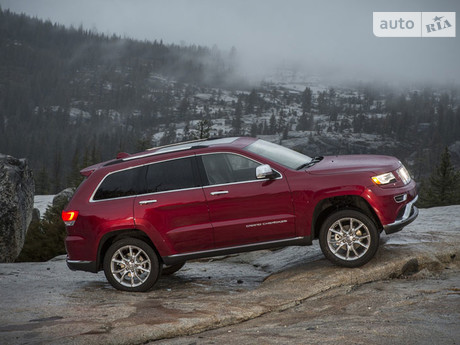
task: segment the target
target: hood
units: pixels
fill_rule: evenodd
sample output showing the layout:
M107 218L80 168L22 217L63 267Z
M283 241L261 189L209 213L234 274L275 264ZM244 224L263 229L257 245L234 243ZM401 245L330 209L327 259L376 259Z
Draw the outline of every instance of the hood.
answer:
M389 156L369 155L345 155L343 156L325 156L324 159L306 170L309 173L314 175L337 174L356 172L369 172L373 174L377 174L389 172L398 169L401 165L398 159Z

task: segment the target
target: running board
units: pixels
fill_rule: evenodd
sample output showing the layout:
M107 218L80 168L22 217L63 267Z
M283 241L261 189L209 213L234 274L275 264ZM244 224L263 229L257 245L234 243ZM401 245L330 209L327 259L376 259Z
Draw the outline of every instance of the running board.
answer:
M181 254L175 254L170 256L162 257L162 259L165 265L172 265L194 259L226 255L238 253L282 247L291 246L302 246L311 245L312 243L310 236L298 237L286 239L245 245L215 249Z

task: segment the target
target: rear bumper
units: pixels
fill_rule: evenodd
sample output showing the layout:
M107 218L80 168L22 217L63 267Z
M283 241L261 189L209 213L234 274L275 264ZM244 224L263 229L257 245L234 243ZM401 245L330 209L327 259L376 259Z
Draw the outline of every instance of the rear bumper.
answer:
M94 261L88 261L74 260L70 260L67 257L66 261L67 265L71 270L76 271L84 271L89 272L96 273L98 272L96 262Z
M418 208L414 206L414 205L418 198L417 195L413 200L405 205L404 211L401 217L394 222L383 226L386 234L391 234L402 230L406 226L412 222L416 219L419 213Z

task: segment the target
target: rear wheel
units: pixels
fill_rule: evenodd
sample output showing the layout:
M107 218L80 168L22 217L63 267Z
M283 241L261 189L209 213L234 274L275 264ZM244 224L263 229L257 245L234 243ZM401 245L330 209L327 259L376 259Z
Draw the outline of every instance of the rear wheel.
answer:
M174 274L176 272L182 268L185 264L185 262L181 263L180 263L172 265L164 265L162 271L162 275L166 275L165 276Z
M334 213L325 220L320 230L319 238L321 249L324 254L329 260L338 265L348 267L358 267L363 265L371 260L377 251L379 244L379 234L373 221L367 216L361 212L354 210L342 210Z
M106 252L103 265L105 275L107 279L113 287L119 290L134 292L145 292L152 288L158 279L161 273L161 267L159 263L158 257L153 248L143 241L135 238L126 238L113 243Z

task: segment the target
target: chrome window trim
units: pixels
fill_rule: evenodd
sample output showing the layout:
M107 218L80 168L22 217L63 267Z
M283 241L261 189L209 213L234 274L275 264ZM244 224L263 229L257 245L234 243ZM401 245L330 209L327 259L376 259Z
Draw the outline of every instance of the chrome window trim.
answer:
M144 194L138 194L122 197L113 198L97 200L92 200L89 202L94 203L123 199L140 197L156 195L169 193L185 191L198 189L202 189L201 185L200 187L195 187L182 189L178 189L166 191L148 193Z
M241 184L251 183L260 182L264 182L268 180L269 179L256 179L258 180L253 180L236 182L232 182L223 184L219 184L203 186L202 188L205 189L205 188L208 189L212 187L217 187L234 185ZM282 178L277 178L275 179L271 179L274 180L278 180Z
M195 187L165 191L148 193L142 194L138 194L127 196L97 200L94 200L94 197L97 191L106 178L112 174L133 169L160 163L193 157L197 157L206 155L221 154L231 154L238 155L245 158L253 161L260 165L266 163L261 163L261 162L252 158L246 156L242 154L229 151L219 151L217 152L213 152L196 154L192 154L185 156L166 159L160 161L141 164L130 167L112 171L106 175L102 179L94 190L89 200L90 203L95 203L116 200L140 197L141 196L157 195L159 194L183 191L213 187L225 186L238 184L259 182L263 181L267 181L267 179L259 179L255 178L254 180L241 181L222 184L218 184ZM279 174L281 176L272 180L278 180L283 179L283 174L277 170L272 167L273 171Z
M169 191L154 192L143 194L139 194L135 196L139 197L144 196L148 196L162 194L171 193L175 192L191 190L200 189L203 187L199 186L197 187L193 187L180 189L168 190Z

